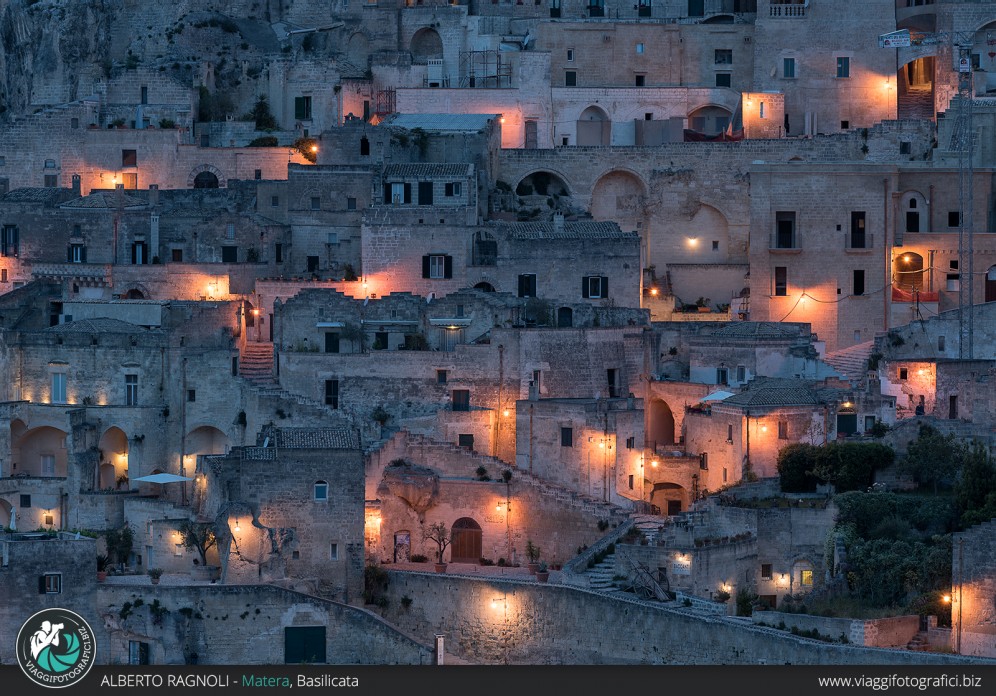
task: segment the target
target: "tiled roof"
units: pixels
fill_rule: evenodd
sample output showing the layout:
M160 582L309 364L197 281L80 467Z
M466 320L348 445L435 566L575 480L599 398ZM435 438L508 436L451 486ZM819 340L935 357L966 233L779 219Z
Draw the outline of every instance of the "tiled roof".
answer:
M390 177L466 177L472 175L473 165L466 163L412 163L408 164L396 164L388 165L385 169L385 176Z
M499 114L395 114L387 120L387 125L410 129L419 128L426 131L477 132L484 130L489 122L498 118Z
M580 221L564 222L562 227L558 229L553 222L496 222L490 223L496 230L503 233L512 239L590 239L625 238L637 239L639 235L635 232L623 232L615 222L598 222L590 220Z
M67 189L47 187L25 187L13 189L3 196L2 200L6 202L45 203L56 200L67 195L72 195L71 191Z
M56 333L133 333L147 331L143 327L113 318L93 318L69 322L46 328L45 331Z
M114 209L118 207L118 196L117 192L105 192L103 191L90 194L84 197L78 198L65 203L60 207L75 209ZM122 207L127 208L143 207L147 205L147 201L127 194L121 194L120 202Z
M752 381L746 390L725 399L721 402L723 406L729 405L741 407L766 406L816 405L821 403L816 390L810 383L802 380L786 379L766 379Z
M359 435L355 430L344 428L280 428L275 431L276 447L287 449L359 449Z
M734 321L709 332L708 337L711 341L717 338L756 339L784 339L797 338L801 335L799 330L794 325L785 325L775 322L748 322Z

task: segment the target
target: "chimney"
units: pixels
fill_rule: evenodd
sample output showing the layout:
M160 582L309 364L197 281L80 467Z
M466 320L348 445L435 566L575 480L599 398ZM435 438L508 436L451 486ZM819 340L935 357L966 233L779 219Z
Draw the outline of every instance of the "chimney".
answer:
M159 202L159 188L158 184L150 184L149 188L149 192L148 199L150 205L154 207L158 206Z
M81 196L81 178L79 174L72 174L72 190L75 196Z
M561 212L556 212L553 217L553 223L554 233L558 235L562 234L564 230L564 216Z

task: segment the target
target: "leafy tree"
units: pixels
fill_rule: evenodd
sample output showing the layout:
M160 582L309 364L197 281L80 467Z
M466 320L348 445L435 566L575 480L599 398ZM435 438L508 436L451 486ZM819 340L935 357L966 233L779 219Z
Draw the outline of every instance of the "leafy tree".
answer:
M178 531L181 537L181 541L185 548L197 551L202 565L207 566L206 554L209 550L216 545L217 539L211 524L207 523L197 523L189 521L185 521L179 526Z
M917 439L911 442L905 456L900 460L899 467L900 471L911 476L915 482L922 486L931 485L936 496L938 488L941 484L950 484L959 468L964 449L962 445L955 442L953 434L945 436L929 425L921 425Z
M437 563L442 564L445 550L450 545L451 541L449 530L444 522L438 522L423 528L422 535L424 541L431 541L437 545Z
M119 529L113 529L108 531L105 535L105 542L109 557L114 559L120 564L126 564L128 561L133 548L133 531L127 524Z
M963 462L955 488L956 502L958 509L962 514L962 524L971 524L988 505L990 495L996 492L996 465L983 444L977 442L963 452ZM974 511L974 515L965 515Z
M783 492L814 492L819 481L812 473L812 466L819 448L806 444L791 444L782 449L778 454L777 467L780 479L780 487Z
M272 114L266 96L260 96L257 100L251 112L252 120L254 120L255 124L257 130L268 131L277 130L278 124L275 118Z

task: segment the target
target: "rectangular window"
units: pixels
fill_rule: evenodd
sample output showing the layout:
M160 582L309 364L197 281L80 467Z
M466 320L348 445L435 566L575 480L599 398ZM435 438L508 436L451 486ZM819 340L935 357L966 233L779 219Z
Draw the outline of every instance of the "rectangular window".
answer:
M945 351L945 345L946 343L945 336L939 336L938 339L938 351L943 352Z
M313 196L310 200L310 204L311 210L321 210L321 198L318 196Z
M230 240L234 240L235 236L235 227L234 223L228 223L226 226L226 239Z
M700 470L708 470L708 453L703 451L700 455Z
M774 296L787 296L787 267L775 267L774 272Z
M773 578L772 572L772 564L761 564L761 579L770 580Z
M437 384L447 384L448 374L447 370L441 369L436 370L436 378Z
M577 71L565 71L565 87L573 87L577 86Z
M49 188L58 188L58 175L51 174L49 175L44 175L44 187Z
M610 398L617 398L620 392L619 379L619 369L607 369L607 379L608 393Z
M853 295L857 296L864 295L865 291L865 270L853 270Z
M718 65L732 65L733 61L733 53L732 49L714 49L714 63Z
M134 665L146 665L150 664L149 651L149 644L145 642L135 641L129 641L129 664Z
M148 104L148 87L145 85L141 85L140 90L140 104L144 105Z
M764 119L766 118L765 111L765 102L761 101L759 104L759 117L760 119Z
M48 573L41 576L40 589L42 594L58 594L62 592L62 575L59 573Z
M328 501L328 482L320 481L314 484L313 492L314 500L319 501Z
M232 356L231 363L231 376L238 376L239 372L239 356Z
M635 76L635 86L640 87L645 86L645 75L639 74Z
M134 406L138 405L138 375L125 375L126 406Z
M864 425L864 431L868 432L874 429L876 421L876 416L865 416Z
M796 67L795 58L783 58L783 77L787 79L792 79L796 77Z
M238 250L238 246L223 246L221 250L222 252L222 263L237 263Z
M277 243L274 248L275 256L275 263L283 263L283 244Z
M143 241L141 242L134 242L132 245L132 265L144 265L149 262L147 250L147 244Z
M474 434L458 434L458 446L471 450L473 450L474 446Z
M908 368L903 367L898 370L898 377L900 381L906 381L908 378Z
M862 249L867 248L866 227L866 215L864 211L851 211L851 218L850 241L850 248L855 249Z
M325 380L325 404L333 409L339 409L339 380Z
M31 500L31 494L20 494L19 499L19 508L31 508L32 505Z
M573 427L561 427L560 431L561 435L561 447L573 447Z
M42 454L40 457L40 463L41 475L50 477L55 475L55 459L54 455L46 454Z
M726 440L728 444L733 442L733 426L734 425L730 424L727 427L727 436Z
M347 197L347 210L351 211L355 211L357 208L357 199L354 197Z
M262 170L260 169L255 169L254 172L254 179L257 180L262 180Z
M791 249L796 248L796 212L792 211L776 211L775 216L776 225L775 238L775 248L782 249Z
M328 232L327 235L327 244L334 245L339 244L338 236L338 232Z
M452 257L445 255L429 255L423 257L423 277L433 279L452 278Z
M643 43L637 43L635 47L636 53L640 55L644 54L645 50L645 44Z
M740 364L737 368L736 376L737 382L743 384L746 380L746 367Z
M567 49L567 61L569 62L573 62L574 60L574 49Z
M732 73L717 73L715 77L715 87L725 87L729 88L732 84Z
M635 447L635 437L628 437L625 442L625 445L627 449L634 449Z
M605 11L604 0L588 0L588 17L601 17L605 16Z
M340 353L340 336L338 332L326 332L324 336L325 349L324 352L329 353Z
M958 419L958 408L957 395L950 395L949 398L949 419Z
M779 420L778 423L778 439L784 440L788 440L788 422Z
M122 152L122 167L137 167L137 151L133 149L124 149Z
M466 412L470 411L470 390L453 390L451 395L452 411Z
M51 403L56 404L64 404L67 402L66 383L66 373L52 373L52 384Z
M717 368L716 375L716 384L721 385L728 385L728 368L723 367Z
M597 276L587 276L582 279L582 298L601 299L608 297L608 281L607 277Z
M337 543L330 543L330 560L335 561L339 560L338 545Z
M629 475L628 478L628 486L630 490L633 490L634 486L634 475Z
M537 278L536 274L522 274L518 276L518 296L521 298L531 298L536 297L536 290Z
M187 401L192 403L196 401L196 390L190 388L187 392Z
M171 261L179 263L183 261L183 250L181 249L175 248L171 250Z
M294 99L295 115L295 119L302 120L310 120L312 117L312 96L301 96Z
M72 244L69 248L69 263L86 263L86 247L82 244Z
M948 211L948 228L956 228L960 226L961 215L959 211Z
M17 257L19 254L19 230L17 226L11 225L4 225L2 231L2 236L0 236L0 254L5 257Z
M639 0L638 7L638 17L652 17L652 0Z
M432 205L434 201L433 190L433 183L431 182L418 182L418 205L423 206L427 206Z
M704 8L705 4L704 0L688 0L688 8L687 17L700 17L704 16Z
M813 586L813 570L806 569L801 571L801 584L804 586Z
M836 62L836 78L849 78L850 74L850 70L849 57L837 57Z

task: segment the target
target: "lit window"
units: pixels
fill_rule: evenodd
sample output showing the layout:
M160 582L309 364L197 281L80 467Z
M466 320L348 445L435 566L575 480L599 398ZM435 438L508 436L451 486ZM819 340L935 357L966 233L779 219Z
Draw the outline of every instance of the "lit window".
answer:
M804 586L813 586L813 570L801 570L801 584Z
M772 579L772 564L761 564L761 578L769 580Z

